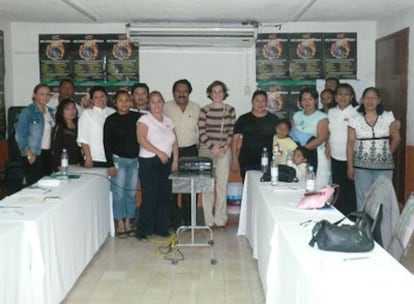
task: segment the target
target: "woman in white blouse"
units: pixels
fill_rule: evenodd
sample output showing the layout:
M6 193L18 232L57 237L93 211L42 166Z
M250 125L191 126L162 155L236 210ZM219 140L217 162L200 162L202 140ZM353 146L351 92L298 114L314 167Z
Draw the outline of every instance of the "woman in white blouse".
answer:
M142 192L142 203L140 207L137 237L141 241L145 241L149 235L155 234L164 237L169 237L171 198L171 182L169 179L170 172L178 170L178 145L174 130L175 126L172 120L163 114L164 99L159 91L152 91L149 96L149 113L140 117L137 124L137 138L140 145L139 158L139 177L141 182Z
M355 93L353 87L347 83L339 84L335 93L335 100L336 106L329 109L328 113L329 131L329 138L326 147L326 154L331 160L332 183L340 185L340 189L339 196L336 202L335 207L346 215L353 211L356 211L356 199L354 181L347 177L347 160L346 151L348 132L348 126L351 117L357 115L356 108L358 104L355 97Z
M399 132L400 124L394 117L393 113L389 111L384 111L379 92L375 87L369 87L363 91L361 105L358 109L359 115L355 116L350 119L348 131L347 154L347 174L350 179L355 179L355 184L357 199L357 210L362 210L366 194L369 188L379 175L383 175L391 179L394 167L393 154L397 148L400 142L400 136Z
M78 131L77 142L80 144L84 154L84 167L88 168L95 167L107 167L104 147L103 142L103 129L106 118L116 111L112 108L107 107L108 96L104 87L99 86L95 86L90 89L89 94L92 101L93 107L85 110L80 117L78 124Z

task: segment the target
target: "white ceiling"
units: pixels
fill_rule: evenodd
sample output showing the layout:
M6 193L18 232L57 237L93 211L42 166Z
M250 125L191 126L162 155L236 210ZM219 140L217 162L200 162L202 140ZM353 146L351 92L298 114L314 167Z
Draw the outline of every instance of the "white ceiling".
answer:
M5 0L0 0L0 22L44 22L87 23L93 22L104 23L126 23L136 21L181 21L204 22L214 21L227 22L235 22L253 20L263 24L278 24L296 21L374 21L414 8L414 0L272 0L138 0ZM87 17L64 2L72 2L92 16L92 18Z

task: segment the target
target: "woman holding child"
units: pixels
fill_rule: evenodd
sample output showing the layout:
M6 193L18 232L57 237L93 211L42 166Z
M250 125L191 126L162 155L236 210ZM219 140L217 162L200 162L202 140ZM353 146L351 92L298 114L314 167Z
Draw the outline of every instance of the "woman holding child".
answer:
M318 101L318 93L315 89L305 88L300 91L299 97L300 103L303 110L295 113L293 117L293 124L297 132L308 135L311 139L304 144L303 146L309 150L316 150L317 157L316 188L319 189L325 186L329 183L330 175L330 169L329 160L325 154L325 142L328 138L329 131L328 130L328 122L327 115L317 109Z
M260 170L261 159L261 155L263 147L266 147L270 156L272 149L272 142L275 131L275 126L277 121L277 117L267 111L267 92L260 90L258 90L253 93L252 100L252 111L241 116L237 120L235 124L232 143L232 157L231 170L235 172L239 171L244 181L246 171L251 170Z

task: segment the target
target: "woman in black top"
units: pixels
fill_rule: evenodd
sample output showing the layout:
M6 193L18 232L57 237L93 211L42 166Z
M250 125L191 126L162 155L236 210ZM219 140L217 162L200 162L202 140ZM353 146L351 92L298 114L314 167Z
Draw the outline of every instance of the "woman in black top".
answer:
M131 219L135 217L136 201L136 188L138 180L138 161L139 145L137 141L136 128L137 121L142 114L138 112L134 112L129 110L132 104L130 96L127 91L119 90L114 97L114 101L117 112L112 114L106 118L104 125L104 140L105 156L107 161L108 173L112 178L111 189L113 196L113 213L117 228L117 237L122 238L134 235L131 226Z
M272 149L273 136L275 132L275 126L278 119L275 115L268 112L267 109L267 92L260 90L254 92L252 99L252 111L241 116L237 120L234 127L232 146L232 161L231 168L234 173L240 171L241 177L244 179L246 171L251 170L260 170L261 162L261 154L264 146L266 147L269 155L270 156Z
M69 164L80 164L82 158L81 155L81 150L76 141L77 135L77 125L78 117L75 102L71 99L63 99L59 104L57 108L56 117L55 115L56 124L53 130L52 137L52 165L53 171L58 171L60 167L61 155L63 148L67 149L69 158Z

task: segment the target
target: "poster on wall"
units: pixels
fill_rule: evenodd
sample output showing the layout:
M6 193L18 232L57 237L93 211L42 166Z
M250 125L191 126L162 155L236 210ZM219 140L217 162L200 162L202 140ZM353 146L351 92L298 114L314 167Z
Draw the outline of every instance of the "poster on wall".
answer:
M3 79L0 79L0 139L5 139L6 137L6 111L4 95L4 83Z
M326 77L335 77L339 79L357 79L357 33L324 33L324 68Z
M42 82L47 84L52 87L57 86L60 80L66 78L71 78L72 74L72 59L71 40L68 35L39 35L39 46L40 68L40 78Z
M316 80L304 80L300 81L290 80L281 80L279 81L262 81L258 83L258 88L259 88L267 92L268 97L268 101L267 110L275 115L279 118L285 118L291 120L294 114L295 113L300 110L299 93L301 89L307 87L316 89Z
M45 35L41 34L39 37L39 50L40 76L41 82L49 85L56 93L60 80L67 78L72 79L75 84L75 90L82 94L86 93L81 87L91 88L91 86L98 85L109 87L131 86L139 80L139 59L138 48L128 41L125 34L71 34L59 35L61 34Z
M102 35L94 35L91 34L87 35L72 35L72 44L74 49L73 60L73 72L75 82L83 82L88 81L88 84L98 84L103 81L106 81L104 73L105 61L104 63L105 53L105 41Z
M5 139L6 137L6 114L4 87L5 66L4 45L4 35L3 31L0 31L0 139Z
M117 82L117 85L131 85L139 80L138 64L139 60L138 53L138 48L134 47L132 43L127 38L125 34L119 34L117 35L106 35L105 40L106 48L105 46L106 69L108 82Z
M324 78L323 71L323 33L290 33L290 78L299 80L302 79L320 79Z
M276 81L270 81L260 85L259 89L266 91L268 98L267 106L267 110L271 113L275 114L279 118L289 118L288 106L289 94L289 87L284 85Z
M4 79L5 71L5 65L4 48L4 35L3 31L0 31L0 78L3 79Z
M259 34L256 43L256 78L258 81L262 80L285 79L289 79L289 34L272 33L270 34Z

